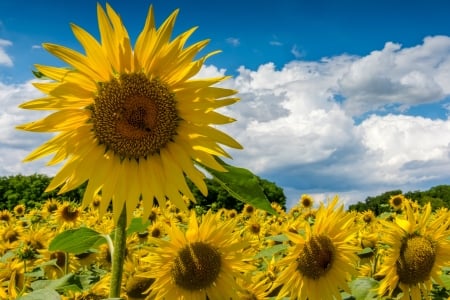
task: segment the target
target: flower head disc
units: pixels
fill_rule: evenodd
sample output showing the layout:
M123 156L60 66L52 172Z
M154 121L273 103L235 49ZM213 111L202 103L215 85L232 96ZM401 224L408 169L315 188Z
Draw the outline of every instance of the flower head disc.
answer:
M240 299L237 293L243 291L237 282L243 278L243 274L247 274L255 269L249 262L254 254L248 248L250 244L247 240L240 237L239 232L235 230L237 221L233 219L222 221L210 212L202 216L200 224L195 212L191 212L187 230L183 230L174 224L167 226L166 230L168 234L167 238L149 238L150 244L154 245L142 262L148 263L149 272L140 275L142 276L156 279L149 290L149 298L162 299L190 299L194 300L215 299Z
M72 24L72 31L85 50L83 54L59 45L43 44L46 50L68 64L68 68L35 65L37 69L52 81L39 82L34 84L46 96L21 104L21 108L39 110L53 110L51 114L40 120L18 126L19 129L37 132L57 132L55 136L40 146L27 156L25 161L30 161L54 154L48 165L65 162L48 187L48 191L60 187L60 193L73 189L88 181L83 201L85 207L101 193L100 213L104 213L112 200L114 212L119 212L126 202L127 213L130 217L141 198L144 204L144 217L148 216L155 198L163 208L167 198L180 208L187 207L183 197L195 200L185 180L185 176L189 177L203 194L207 193L204 175L196 166L204 166L220 171L226 171L214 157L230 157L221 145L239 149L243 147L232 138L214 127L235 121L214 110L234 103L240 99L232 97L237 91L213 86L227 77L193 79L207 58L216 52L194 59L207 44L207 39L185 47L186 41L195 30L195 27L170 40L178 10L174 11L158 29L155 25L153 11L151 6L144 27L132 49L128 34L118 14L107 3L105 11L99 4L97 7L100 41L78 26ZM113 213L116 219L121 213Z
M387 295L392 295L397 287L401 289L404 295L402 299L412 299L412 300L428 298L431 290L433 281L443 286L445 286L440 278L441 268L450 262L450 241L447 239L450 234L450 224L448 213L432 216L430 203L427 204L422 212L414 212L410 201L405 201L403 205L405 212L405 218L398 217L392 222L385 222L385 235L381 238L382 242L389 246L385 256L382 259L382 266L377 274L384 279L380 282L379 293L380 296Z
M288 254L276 263L282 268L271 289L281 288L276 299L280 299L287 296L293 299L309 300L324 299L340 299L341 289L349 291L347 280L348 276L355 275L355 268L358 258L356 254L359 248L353 245L357 227L352 225L354 221L352 215L343 211L343 206L336 207L339 198L335 197L326 207L322 203L316 214L314 224L305 221L305 234L289 232L285 233L289 238L292 245L288 250Z

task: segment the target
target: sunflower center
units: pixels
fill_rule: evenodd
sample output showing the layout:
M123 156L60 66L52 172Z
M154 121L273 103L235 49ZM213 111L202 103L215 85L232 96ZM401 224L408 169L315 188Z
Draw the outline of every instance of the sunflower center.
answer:
M308 207L312 206L312 200L310 198L306 197L304 197L301 201L302 206L305 208L310 208Z
M366 223L371 223L373 220L373 215L369 213L367 213L363 215L363 221Z
M216 249L205 243L201 242L196 242L186 246L179 251L172 269L172 277L177 285L183 288L191 291L206 288L212 285L218 276L221 268L221 255Z
M134 73L130 74L123 74L118 78L102 84L96 97L92 109L93 130L99 142L122 158L135 159L145 158L159 152L176 134L176 130L180 119L176 109L176 103L174 95L165 84L156 79L149 80L143 73Z
M414 284L428 280L429 276L434 264L436 257L436 246L434 242L427 238L422 236L413 236L406 239L402 244L399 257L396 263L398 276L400 281L406 284Z
M78 209L74 208L73 209L70 205L66 205L68 206L63 207L61 211L61 219L67 222L74 222L78 219L79 215L79 213Z
M398 206L402 204L402 199L400 197L397 197L393 198L393 204L396 206Z
M335 252L335 248L330 238L324 235L317 236L312 236L311 239L306 242L297 260L297 270L305 276L310 278L316 280L328 272L331 268L334 260Z

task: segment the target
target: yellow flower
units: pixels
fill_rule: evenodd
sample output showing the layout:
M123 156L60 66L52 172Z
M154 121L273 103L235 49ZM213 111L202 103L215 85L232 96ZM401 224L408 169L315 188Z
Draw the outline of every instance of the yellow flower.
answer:
M81 220L81 212L79 208L73 203L68 202L64 202L57 210L56 213L56 217L57 221L65 227L69 226L70 227L78 224Z
M166 228L169 239L149 238L149 242L157 246L149 250L149 256L141 260L149 263L149 272L140 275L156 279L152 285L150 296L159 299L182 299L203 300L207 298L212 299L238 299L237 292L240 288L235 280L254 268L247 263L252 254L243 250L249 244L240 239L234 230L236 226L236 220L219 221L217 217L209 212L203 216L200 226L193 211L189 220L187 232L183 232L176 226Z
M376 217L373 211L369 209L361 213L360 216L361 220L363 221L365 225L369 225L373 224L376 220Z
M68 68L36 65L37 70L53 81L33 84L47 96L21 104L21 109L48 110L54 111L43 119L18 126L18 129L37 132L57 132L55 136L40 146L26 157L24 161L30 161L54 154L48 164L65 163L48 186L47 191L60 187L61 193L71 190L88 181L83 201L85 207L101 193L102 199L99 209L102 215L112 201L116 224L125 202L129 221L141 197L144 201L145 209L144 217L150 213L154 197L158 200L161 207L165 207L166 197L179 207L186 208L183 195L194 201L194 197L185 180L185 175L189 177L204 195L208 191L204 181L205 175L196 166L205 166L220 171L227 171L215 158L220 156L230 157L221 145L241 149L241 144L215 127L235 120L214 110L238 102L238 98L232 97L237 91L213 86L228 77L224 76L213 78L193 78L200 70L206 59L219 51L212 52L194 60L200 51L209 43L205 40L185 46L187 40L196 28L191 29L170 40L178 10L174 11L159 28L155 27L153 10L151 6L144 27L132 48L128 33L119 15L106 3L106 11L98 4L97 9L100 34L100 42L87 32L76 25L72 25L72 31L84 49L84 54L59 45L47 43L42 45L46 50L68 64Z
M312 197L313 196L311 196L307 194L303 194L300 199L299 201L301 205L301 207L306 208L311 208L313 205L314 201Z
M353 216L345 212L342 206L335 208L338 200L336 196L326 209L322 204L317 212L314 225L305 222L305 235L289 232L285 233L293 244L289 249L286 257L279 261L279 266L284 268L277 277L273 287L281 286L278 295L278 300L288 295L293 299L309 300L322 299L340 299L341 288L348 292L347 278L349 274L356 275L355 267L358 259L356 253L360 248L354 246L352 241L355 237L356 229L353 225Z
M24 204L19 204L14 207L14 212L15 216L20 217L24 216L25 212L26 212L26 208Z
M408 201L407 200L402 194L397 194L399 195L394 195L390 196L389 203L389 204L394 211L397 211L403 209L404 203Z
M432 288L432 281L444 286L439 275L442 267L447 265L450 261L450 240L447 239L450 234L450 220L448 214L440 214L433 218L431 212L431 205L428 203L423 211L418 215L414 213L412 205L407 200L404 204L405 218L398 217L392 222L385 222L386 229L381 241L390 247L385 253L382 259L381 268L377 275L385 278L380 282L379 294L383 295L387 294L392 295L397 286L403 291L403 299L411 299L413 300L427 298Z

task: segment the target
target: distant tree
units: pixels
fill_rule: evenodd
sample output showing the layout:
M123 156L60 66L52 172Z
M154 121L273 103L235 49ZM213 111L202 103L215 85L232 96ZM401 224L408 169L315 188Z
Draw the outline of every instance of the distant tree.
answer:
M0 209L6 209L11 210L18 204L24 204L28 208L33 208L44 202L50 198L57 198L63 200L69 200L79 202L82 198L84 192L85 184L76 189L58 196L59 189L49 192L45 192L45 190L51 181L52 178L41 174L35 174L26 176L20 174L18 175L0 177Z
M450 185L439 185L430 188L429 190L421 191L409 191L403 194L407 198L417 202L421 205L426 205L424 204L430 203L433 210L443 207L450 208ZM374 197L367 197L364 202L359 202L355 204L349 206L349 210L363 211L369 209L371 209L377 215L390 210L388 203L389 199L391 195L401 194L403 192L400 190L393 190Z
M367 197L365 201L356 203L349 206L349 210L353 210L361 212L369 209L373 211L375 215L380 215L381 213L390 211L389 202L390 197L394 195L402 194L402 190L393 190L385 192L380 195L373 197Z
M197 203L192 206L200 206L206 209L210 208L214 210L221 208L232 209L236 209L237 211L241 211L245 203L238 200L232 196L224 189L220 185L216 180L208 178L205 181L208 188L208 193L205 197L193 183L188 180L188 184L193 192L197 202ZM278 186L273 182L257 177L264 194L269 201L279 203L285 210L286 206L286 196L285 196L282 188Z

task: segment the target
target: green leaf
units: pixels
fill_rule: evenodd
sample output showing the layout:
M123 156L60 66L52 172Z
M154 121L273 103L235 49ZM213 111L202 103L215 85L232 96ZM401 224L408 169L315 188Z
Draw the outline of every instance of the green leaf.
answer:
M55 290L59 288L61 288L67 285L71 285L74 274L68 274L66 275L65 275L60 278L53 280L41 280L33 281L31 284L32 289L36 291L37 290L48 289Z
M278 234L280 235L270 236L266 237L266 239L268 239L278 242L285 242L289 240L289 238L284 234Z
M216 156L216 160L229 172L222 172L203 166L213 177L230 195L238 200L251 205L255 207L266 211L274 215L278 213L273 209L262 188L259 183L258 177L250 171L244 168L236 167L227 164Z
M288 245L286 244L278 244L273 246L265 248L255 255L255 258L260 258L267 257L271 258L272 257L279 252L283 251L288 248Z
M450 290L450 275L445 273L442 273L440 276L441 279L444 284L444 287L449 290Z
M16 299L19 300L40 300L44 299L49 300L60 300L61 296L55 290L49 289L45 288L47 289L42 289L34 291L18 298Z
M129 235L135 232L143 232L147 230L147 228L151 223L148 219L146 222L145 221L144 223L142 218L133 218L130 223L127 229L127 235Z
M377 292L376 290L379 284L375 279L367 277L363 277L365 278L358 278L350 282L349 284L352 294L355 298L357 300L369 300L376 299L377 297Z
M85 252L93 248L97 244L104 238L101 234L91 229L84 227L80 227L82 228L67 230L56 236L50 243L49 247L49 251L62 251L71 253L78 254Z

